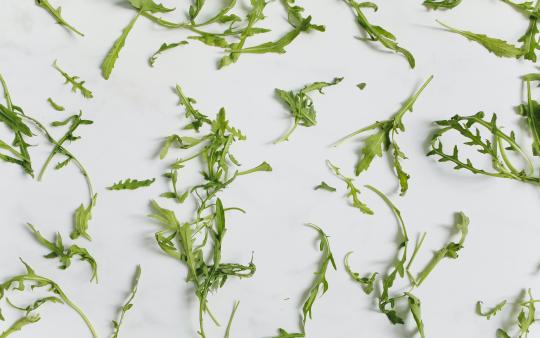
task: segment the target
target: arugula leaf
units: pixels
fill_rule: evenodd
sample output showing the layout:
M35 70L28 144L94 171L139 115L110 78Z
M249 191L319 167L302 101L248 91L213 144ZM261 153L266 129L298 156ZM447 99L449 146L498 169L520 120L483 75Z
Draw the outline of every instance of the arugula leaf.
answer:
M407 292L404 294L406 295L408 299L408 303L410 311L414 319L419 333L422 338L425 338L424 327L423 320L422 322L421 315L421 301L416 297L412 294Z
M183 193L181 194L179 193L177 188L178 174L178 169L171 169L171 171L169 172L164 174L163 176L168 178L171 180L173 191L166 192L161 194L160 197L174 199L177 203L182 203L186 200L189 195L189 190L187 190Z
M524 117L529 128L529 130L533 138L532 150L534 156L540 156L540 104L536 101L531 98L531 93L530 82L531 81L527 80L527 103L519 105L519 114Z
M354 272L350 266L349 259L350 255L354 252L351 251L346 254L344 261L345 269L351 278L361 286L364 292L368 295L372 293L374 289L374 284L376 280L378 273L373 273L368 277L360 277L360 273Z
M364 8L370 8L377 12L378 8L377 5L371 2L357 2L353 0L344 0L346 4L350 6L356 16L357 22L361 28L365 31L369 38L364 40L373 41L379 41L385 48L401 54L405 57L411 68L415 68L415 60L413 55L406 49L399 46L394 35L380 26L372 25L365 16L362 10Z
M139 281L141 273L141 269L140 265L137 265L134 277L132 283L131 291L128 298L126 302L120 309L120 316L118 321L114 320L112 322L114 330L113 333L112 338L117 338L126 313L133 307L133 299L135 298L138 288Z
M540 32L538 28L538 18L540 14L540 1L537 0L535 4L531 1L520 3L515 3L509 0L503 0L503 2L507 3L518 11L525 15L529 20L529 25L524 35L520 37L518 41L522 43L521 48L524 58L533 62L537 62L536 50L540 48L538 44L538 35Z
M163 53L163 52L177 47L183 45L187 45L188 43L187 41L183 40L175 43L166 44L168 43L163 43L156 52L153 53L148 62L151 67L154 67L154 65L159 55Z
M435 10L442 9L451 9L456 7L463 1L461 0L426 0L422 3L426 8Z
M92 217L92 210L96 203L97 194L93 196L93 197L89 205L86 207L82 204L76 209L74 217L75 221L74 228L70 235L71 239L76 239L82 236L84 238L90 241L91 237L87 231L89 226L89 222Z
M31 291L42 288L54 295L54 297L48 297L37 301L32 305L28 307L24 311L31 311L35 309L45 302L60 302L66 305L76 312L86 325L91 333L93 338L97 338L98 336L91 322L81 309L75 304L71 300L64 292L57 283L48 278L39 275L25 262L21 259L22 262L26 269L25 273L11 277L4 282L0 284L0 300L5 297L5 293L8 291L17 291L21 292L27 290L27 287ZM24 326L29 319L32 323L32 320L36 321L40 318L28 313L26 315L27 319L12 327L18 330ZM6 330L2 335L6 334ZM8 334L14 331L7 333Z
M406 155L401 150L396 140L396 135L406 130L403 121L403 117L408 111L412 112L413 106L417 99L434 77L430 76L415 94L410 97L393 117L387 120L375 123L351 133L337 141L332 145L335 147L360 134L370 131L376 130L376 132L368 137L364 140L364 145L361 150L361 156L358 161L354 172L358 176L369 168L375 157L382 157L383 151L387 152L392 148L393 165L398 179L401 190L401 195L404 195L408 189L408 182L410 175L404 171L401 164L401 160L407 159Z
M133 179L127 178L129 179L121 180L106 189L111 190L134 190L143 187L147 187L154 183L155 182L155 178L142 180Z
M279 329L278 330L278 336L272 337L275 338L303 338L305 337L305 333L290 333L281 328Z
M367 85L365 82L361 82L363 83L360 83L356 85L359 90L364 90Z
M503 40L498 39L487 36L483 34L479 34L468 31L460 30L449 26L437 20L437 22L447 30L454 33L458 34L468 39L468 40L476 42L480 44L490 52L500 57L518 58L523 55L523 51L519 48Z
M6 338L13 333L17 332L23 329L26 326L37 322L42 318L37 314L30 314L22 317L17 320L5 331L0 333L0 338Z
M27 222L27 225L37 241L51 252L44 256L46 258L58 258L61 264L59 269L67 269L71 264L71 260L74 256L78 256L81 261L86 261L90 266L92 270L92 273L90 281L94 281L98 282L97 268L97 264L94 258L89 253L87 249L74 245L66 248L63 243L60 233L56 233L56 239L52 242L43 237L39 231L31 224Z
M432 138L431 151L426 155L439 157L439 162L450 162L455 164L454 169L458 170L463 169L478 174L494 177L513 179L518 181L531 183L540 184L540 177L531 176L533 172L533 166L531 160L516 141L514 132L506 133L497 123L497 115L493 114L491 119L486 119L483 111L473 115L467 116L456 115L449 120L443 120L434 122L438 127ZM454 146L451 153L445 152L442 141L442 136L451 130L457 132L467 140L463 143L473 148L483 155L487 156L491 159L493 170L489 171L476 167L470 159L464 159L460 158L457 145ZM526 164L526 169L518 169L507 154L508 150L519 156ZM484 139L480 129L487 131L490 136Z
M205 2L205 0L193 0L193 4L191 5L190 6L189 11L189 15L192 22L197 16L203 7Z
M428 264L418 275L415 282L415 286L420 286L427 277L434 269L444 258L448 258L455 259L458 257L458 253L462 248L468 233L468 226L470 222L469 218L462 212L458 214L457 221L455 225L456 229L460 232L461 236L459 242L450 242L442 248L436 252L431 260Z
M49 97L47 100L47 101L51 106L54 110L59 111L64 111L65 109L64 107L56 103Z
M43 8L53 16L57 23L63 26L69 30L81 36L85 35L79 31L71 25L65 21L61 15L61 7L55 8L50 4L48 0L35 0L36 5Z
M309 223L307 225L318 231L320 243L319 248L323 256L319 271L315 273L316 277L309 291L308 296L303 306L302 313L303 311L303 325L305 326L306 321L308 318L312 319L312 307L319 294L324 295L328 289L328 283L326 279L326 272L330 263L335 270L337 270L336 264L333 257L329 244L328 237L321 228L313 224Z
M490 319L496 315L501 311L502 311L507 302L508 301L504 300L503 301L497 304L492 308L487 311L484 312L482 309L482 304L484 304L480 301L477 302L476 307L476 311L478 315L485 317L489 320Z
M160 4L156 4L153 0L129 0L131 5L138 10L137 14L122 31L121 35L117 39L107 54L101 65L102 75L104 78L108 80L119 56L120 52L124 46L127 38L138 18L145 12L156 13L164 13L173 11L175 9L168 8Z
M305 10L304 8L299 6L295 4L295 0L281 0L281 2L287 12L287 17L288 21L292 27L297 27L302 25L306 18L302 15ZM324 25L311 25L310 29L313 29L322 32L326 31Z
M318 189L325 190L331 192L335 192L336 190L337 189L327 184L326 182L322 181L319 185L314 188L314 190L320 190Z
M317 91L324 95L323 88L336 85L341 82L344 78L336 78L331 82L315 82L307 85L299 91L287 91L276 88L276 93L281 100L286 104L289 109L291 114L294 119L294 123L291 129L284 135L274 142L274 144L287 141L291 135L296 129L298 126L311 127L316 125L316 111L312 99L309 94L310 92Z
M229 338L230 332L232 325L233 320L237 310L240 303L239 301L235 301L234 306L233 304L233 309L229 318L228 324L227 325L225 334L225 338Z
M66 81L65 84L71 84L72 88L72 92L76 92L79 91L83 97L88 99L93 98L93 95L91 91L84 86L84 85L86 81L78 81L79 77L77 76L71 76L64 71L58 66L57 61L56 59L53 64L53 67L63 76Z
M360 191L354 184L354 180L341 174L340 168L334 165L327 159L326 163L335 176L342 180L346 185L348 190L347 197L350 197L352 200L352 205L363 213L365 214L372 215L374 214L372 210L364 203L360 201L359 194L360 196Z

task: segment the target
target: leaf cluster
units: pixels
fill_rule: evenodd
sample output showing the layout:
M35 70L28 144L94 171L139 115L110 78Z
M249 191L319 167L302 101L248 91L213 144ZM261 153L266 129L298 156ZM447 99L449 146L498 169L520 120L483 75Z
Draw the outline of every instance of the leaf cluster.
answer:
M414 247L413 253L409 256L409 238L404 220L399 209L394 205L386 195L372 186L365 186L377 194L389 207L398 221L401 240L397 247L396 257L391 267L387 273L369 273L366 277L362 277L350 267L349 259L351 252L345 256L345 268L351 279L360 285L366 294L371 294L377 289L376 295L379 311L384 314L393 325L405 323L405 318L397 306L405 299L405 304L412 316L421 337L425 337L424 326L421 316L421 300L411 292L420 286L444 258L455 259L462 248L468 233L469 220L465 214L461 213L457 214L457 219L455 227L461 235L459 241L448 243L435 253L432 258L415 278L411 271L411 267L421 249L426 234L420 236ZM408 291L399 291L394 285L398 279L405 279L406 276L410 285ZM377 276L382 276L380 282L380 288L376 288Z

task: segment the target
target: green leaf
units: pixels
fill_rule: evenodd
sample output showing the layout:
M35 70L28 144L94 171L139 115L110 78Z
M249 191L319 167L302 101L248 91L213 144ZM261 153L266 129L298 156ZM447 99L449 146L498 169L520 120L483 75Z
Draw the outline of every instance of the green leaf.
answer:
M367 85L365 82L361 82L363 83L359 83L356 85L359 90L364 90Z
M165 13L169 12L174 11L175 8L168 8L161 4L157 4L152 0L129 0L129 1L132 6L140 11L145 11L153 13Z
M425 338L424 327L424 325L421 316L421 303L419 299L412 294L410 293L404 293L406 294L408 298L409 308L412 315L414 319L419 333L422 338Z
M321 183L314 188L314 190L323 190L331 192L335 192L336 190L337 189L327 184L326 182L322 181Z
M189 44L188 43L188 42L184 40L179 42L167 44L168 43L163 43L156 52L153 53L148 62L151 67L154 67L154 65L159 55L163 53L163 52L177 47L180 46Z
M133 179L127 178L129 179L122 180L118 182L107 188L109 190L134 190L143 187L147 187L154 183L155 182L155 178L142 180Z
M312 317L312 307L319 294L324 295L328 289L328 283L326 279L326 272L330 263L335 270L337 270L336 264L333 257L329 244L328 237L320 227L310 223L311 224L306 224L318 232L320 241L319 248L323 256L319 269L315 274L315 279L308 293L308 296L304 303L302 310L303 314L303 324L305 325L307 319Z
M83 97L88 99L93 98L93 95L91 91L84 86L85 82L86 81L78 81L79 77L77 76L71 76L61 69L58 65L56 59L53 64L53 67L63 76L65 80L65 84L71 84L72 88L72 92L76 92L79 91Z
M424 0L423 5L427 8L435 10L442 9L451 9L456 7L463 1L461 0Z
M120 315L118 321L114 320L112 321L114 330L113 333L112 338L117 338L126 313L128 311L133 307L133 299L135 298L138 288L141 273L141 269L140 265L137 265L134 277L133 278L131 289L130 293L126 302L120 309Z
M50 4L48 0L35 0L36 5L43 8L53 16L57 23L63 26L69 30L81 36L85 35L79 31L71 25L64 20L61 14L61 7L55 8Z
M96 203L97 195L94 195L92 199L90 204L86 207L82 204L76 209L75 214L75 223L74 228L69 236L73 239L76 239L82 236L84 238L90 241L92 237L88 234L89 222L92 217L92 210Z
M522 50L511 44L503 40L498 39L487 36L483 34L479 34L467 31L456 29L445 24L437 20L438 23L449 31L460 35L468 39L468 40L476 42L480 44L490 52L500 57L518 58L522 56L523 54Z
M340 168L334 165L329 161L327 159L326 163L335 176L342 180L346 184L348 191L347 196L351 198L353 207L357 208L359 210L364 214L373 215L373 211L364 203L359 199L360 191L354 184L354 180L341 174Z
M120 52L124 46L127 38L129 34L140 15L139 12L129 23L122 31L121 35L117 39L107 54L101 65L102 76L107 80L109 79L113 69L119 57Z
M530 132L533 138L532 149L534 156L540 156L540 104L536 101L531 98L531 93L530 82L531 81L527 80L527 103L520 105L519 110L519 114L524 117L528 126Z
M354 252L351 251L346 254L344 261L345 269L351 278L361 286L363 290L367 295L371 294L374 290L374 286L378 273L373 273L367 277L360 277L359 273L353 271L350 266L349 259L350 255Z
M294 119L293 127L285 134L273 143L279 143L288 140L291 135L298 126L311 127L317 125L316 116L316 111L312 99L309 95L310 92L317 91L322 94L324 94L322 90L327 87L336 85L341 82L344 78L336 78L331 82L315 82L307 85L299 91L287 91L276 88L276 93L283 103L287 105L291 114Z
M47 100L47 101L51 106L54 110L59 111L64 111L65 109L64 107L56 103L49 97Z
M476 307L476 311L478 315L485 317L489 320L490 319L499 313L504 307L507 303L507 302L508 301L504 300L503 301L497 304L492 308L486 311L482 311L482 304L484 304L480 301L477 302Z

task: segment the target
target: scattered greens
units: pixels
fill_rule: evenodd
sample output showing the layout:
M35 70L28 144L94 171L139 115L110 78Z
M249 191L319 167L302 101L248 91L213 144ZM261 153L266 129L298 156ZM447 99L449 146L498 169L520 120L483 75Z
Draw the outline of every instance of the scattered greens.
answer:
M120 309L120 316L118 321L114 320L112 321L113 329L114 329L113 333L112 338L118 338L119 332L124 319L125 315L133 306L133 299L135 298L138 288L139 281L141 273L141 266L137 265L135 274L133 280L131 290L128 298L126 302Z
M98 336L93 326L88 318L81 309L70 300L57 283L45 277L36 274L34 270L26 263L22 261L26 269L26 273L12 277L0 284L0 300L6 298L6 293L10 291L15 291L22 292L27 290L32 291L36 289L44 289L52 294L51 296L39 299L26 307L14 307L17 309L24 312L24 317L20 319L15 323L6 331L0 335L1 338L6 337L11 333L19 330L24 326L28 324L34 323L39 320L40 316L33 312L42 305L46 303L62 303L66 305L76 312L85 323L94 338L97 338Z
M521 42L521 51L524 58L533 62L537 62L536 50L540 49L538 42L539 36L538 19L540 15L540 1L536 0L533 6L533 1L528 1L521 3L515 3L509 0L501 0L510 5L529 19L529 24L526 32L522 35L518 41Z
M67 29L81 36L85 35L79 31L71 25L64 20L61 14L61 7L55 8L50 4L48 0L35 0L36 4L44 9L48 12L53 16L57 23L63 26Z
M61 69L58 65L56 59L53 64L53 67L63 76L65 80L65 84L70 84L72 87L72 92L76 92L79 91L83 97L88 99L93 98L93 95L91 91L84 86L85 82L86 81L79 81L79 77L77 76L71 76Z
M405 131L405 127L403 123L403 117L408 111L412 112L413 106L419 96L434 77L430 76L417 92L407 100L401 108L391 119L380 122L376 122L366 127L360 129L344 137L335 143L334 147L360 134L370 131L376 130L377 132L364 140L364 145L361 150L361 156L355 168L355 173L357 176L368 169L375 157L382 157L383 151L388 151L392 149L392 161L399 183L401 190L401 194L404 195L408 189L408 182L410 175L403 170L401 161L407 158L399 146L396 140L396 135Z
M71 260L74 256L78 256L81 261L86 261L90 266L92 270L92 273L90 281L98 281L97 270L97 264L95 260L86 249L75 245L69 247L65 247L60 233L56 233L56 236L53 242L50 241L43 237L39 231L35 229L33 225L28 223L27 225L37 241L51 252L43 257L50 259L53 258L58 258L60 262L60 269L66 269L71 266Z
M305 337L305 329L307 318L312 319L312 307L319 295L322 296L327 292L329 286L325 276L330 264L334 270L337 270L336 264L333 257L328 239L328 237L321 228L313 224L306 224L316 230L319 236L319 249L322 253L322 260L319 269L315 274L315 279L307 294L307 298L304 303L302 309L302 329L300 333L289 333L281 328L278 331L278 336L275 338L284 338Z
M415 68L415 60L412 54L407 50L399 46L394 35L380 26L374 25L371 24L363 13L362 9L371 9L377 12L378 6L372 2L357 2L354 0L344 0L346 4L350 6L356 16L357 22L362 29L364 30L368 37L361 40L374 41L379 41L385 48L401 54L405 57L411 68Z
M458 252L463 248L463 244L468 233L469 220L465 214L461 213L457 214L456 228L461 234L459 242L450 242L441 249L435 253L433 257L420 273L415 278L411 271L411 267L424 241L426 234L420 236L410 257L408 255L409 237L400 210L392 203L388 197L374 187L368 185L366 187L374 192L388 205L398 221L400 232L400 240L395 260L389 272L385 274L378 274L382 276L381 288L375 288L377 273L368 274L368 277L362 277L351 269L349 262L350 253L346 255L345 260L346 270L351 278L360 285L366 294L372 294L376 289L376 296L380 312L385 314L393 325L406 323L401 308L400 301L406 300L406 306L414 319L418 332L422 338L425 338L424 325L421 316L421 301L411 292L421 285L426 278L444 258L454 259L458 257ZM406 274L410 284L408 291L402 292L400 288L393 288L397 278L404 279Z
M163 43L159 48L149 59L149 64L152 68L154 66L157 59L159 55L163 53L163 52L177 47L183 45L187 45L188 43L187 41L183 40L184 41L179 41L181 42L166 44L168 43Z
M363 214L373 215L373 211L364 203L360 201L359 194L360 196L360 191L354 184L354 180L341 174L340 168L334 165L329 161L327 159L326 163L335 176L341 180L346 184L348 192L346 196L351 198L353 207L358 208Z
M122 180L118 182L107 188L109 190L134 190L143 187L147 187L154 183L155 182L155 178L151 179L139 180L135 179L131 179L127 178L129 179Z
M436 121L437 129L432 137L431 150L427 155L439 157L438 162L448 162L453 163L456 170L466 170L474 173L493 177L506 178L540 185L540 177L534 176L533 164L528 156L517 142L514 132L505 132L497 123L497 115L493 114L491 119L487 119L483 111L473 115L467 116L454 115L450 120ZM468 158L461 157L457 145L453 145L452 152L445 151L442 139L444 135L451 131L456 132L466 139L463 144L476 150L481 154L489 158L491 162L492 170L484 169L476 165ZM508 152L521 158L525 165L525 169L516 168L515 160L509 156ZM489 137L483 137L483 132L488 133Z
M463 1L461 0L426 0L422 3L426 8L435 10L442 9L451 9L456 7Z
M325 190L331 192L335 192L336 190L337 189L327 184L326 182L322 181L319 185L314 188L314 190Z
M178 159L171 164L168 176L173 182L173 193L164 197L184 200L190 195L196 199L197 207L192 220L182 221L178 220L174 211L162 207L155 201L151 202L152 213L151 217L160 223L163 228L155 234L156 241L165 254L185 264L187 271L186 282L191 283L199 303L199 334L202 338L206 337L204 320L207 314L217 325L217 320L211 312L208 305L209 294L224 286L229 277L247 278L253 276L257 267L252 261L245 265L237 263L224 263L221 258L225 235L227 230L225 213L234 210L244 212L239 208L225 208L221 200L217 195L231 184L237 177L261 171L272 171L270 165L265 162L253 168L241 171L236 168L241 165L230 151L233 143L247 138L239 130L231 126L226 118L225 111L222 107L214 120L198 111L193 105L195 100L184 95L181 88L177 86L177 93L180 99L180 103L185 109L185 116L190 121L184 130L195 132L194 136L171 135L165 139L160 158L165 159L173 147L183 150L192 150L194 154ZM186 190L185 194L179 195L176 187L178 171L184 169L194 158L203 162L202 182ZM206 134L199 136L204 130L208 130Z
M51 106L54 110L59 111L64 111L65 109L64 107L58 104L51 99L53 98L48 98L47 101Z
M305 86L304 88L296 92L292 91L287 91L280 89L276 89L276 93L281 100L287 105L294 119L294 123L290 130L276 141L273 143L277 143L287 141L291 135L296 129L298 126L311 127L316 125L316 111L312 99L308 94L313 91L317 91L322 94L324 88L335 85L342 81L344 78L336 78L331 82L315 82Z
M529 299L523 299L519 302L515 304L520 313L513 309L512 313L518 313L516 318L511 320L512 323L517 326L517 330L514 335L510 335L508 330L512 327L499 328L496 332L496 336L499 338L507 338L514 337L525 338L529 336L531 326L538 320L535 317L536 312L535 303L539 303L539 300L533 298L530 288L526 293ZM490 319L502 311L508 303L505 299L487 311L482 311L482 302L477 302L476 310L477 314L484 317L489 320ZM526 296L524 292L522 296Z

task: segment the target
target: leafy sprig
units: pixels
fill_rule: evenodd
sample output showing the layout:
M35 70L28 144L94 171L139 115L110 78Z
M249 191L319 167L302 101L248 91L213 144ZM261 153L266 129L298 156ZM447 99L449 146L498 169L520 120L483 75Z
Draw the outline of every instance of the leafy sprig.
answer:
M531 290L529 288L526 294L529 298L516 303L519 312L517 316L513 321L518 328L514 337L525 338L529 335L531 327L537 320L535 316L536 314L536 309L535 304L540 302L540 300L533 298ZM482 302L477 302L476 310L477 314L484 317L489 320L490 319L502 311L508 303L507 300L504 300L497 304L492 308L486 311L482 311ZM496 332L497 338L508 338L513 337L507 332L509 332L507 328L499 328Z
M351 198L352 205L363 213L369 215L373 215L373 211L364 203L361 201L359 196L361 192L354 184L354 180L352 178L345 176L341 173L341 169L333 164L327 159L326 163L329 168L335 176L345 183L348 191L347 196Z
M287 91L280 89L276 89L277 96L286 104L289 109L291 114L294 119L294 123L290 130L273 143L279 143L284 141L288 141L291 134L295 131L298 126L311 127L317 125L316 116L316 111L312 99L309 94L310 93L316 91L324 95L323 89L327 87L336 85L341 82L344 78L336 78L331 82L315 82L307 85L299 91Z
M431 150L427 155L439 157L439 162L446 162L453 163L456 170L466 170L474 173L493 177L506 178L540 185L540 177L533 176L533 165L531 160L516 140L514 132L507 133L497 124L497 115L493 114L491 119L487 119L483 111L473 115L467 116L454 115L450 120L436 121L437 129L432 137ZM449 131L455 131L465 138L464 145L471 147L490 159L492 170L485 169L477 167L469 158L460 157L458 146L454 145L451 152L445 151L442 138ZM521 158L525 164L525 169L519 169L507 152L511 152ZM484 137L482 131L488 133L489 137Z
M387 152L391 149L393 167L398 178L401 194L404 195L408 189L410 176L402 167L401 160L407 159L406 155L401 149L396 140L396 136L401 132L405 131L403 120L404 115L408 112L412 112L413 107L419 96L431 81L434 76L430 76L415 94L410 97L393 117L384 121L374 123L366 127L360 129L342 138L333 145L335 147L352 138L360 134L371 131L378 131L364 140L364 145L361 150L361 156L356 164L355 173L358 176L369 168L375 157L382 157L383 151Z
M65 84L70 84L72 87L72 92L76 92L79 91L83 97L88 99L93 98L93 95L91 91L87 88L84 85L86 81L80 81L78 76L72 76L67 73L60 68L57 63L56 59L53 64L53 67L63 76L65 80Z
M61 7L55 8L50 4L48 0L35 0L36 5L43 8L53 16L57 23L63 26L67 29L81 36L85 35L71 25L62 17L61 12Z
M401 54L405 57L411 68L415 68L415 61L414 57L407 49L400 47L395 36L385 29L380 26L371 24L363 12L363 9L371 9L377 12L378 6L372 2L357 2L354 0L344 0L347 5L350 6L354 13L358 24L364 30L368 37L366 40L371 41L378 41L384 47L397 53Z
M326 233L318 226L309 222L307 225L317 231L319 238L319 249L322 253L322 259L318 270L315 274L315 279L312 284L307 293L307 297L302 308L302 325L301 332L295 333L290 333L281 328L278 331L278 335L274 338L288 338L305 337L305 329L307 320L312 318L312 310L315 302L319 295L321 296L325 294L329 287L326 277L326 273L330 265L335 271L337 268Z
M129 0L131 6L138 10L136 15L122 31L121 35L117 39L107 54L101 65L102 75L104 78L108 80L119 57L120 52L124 46L130 32L140 16L146 13L164 13L173 11L174 9L165 7L165 6L156 3L152 0Z
M129 179L121 180L107 188L109 190L133 190L144 187L147 187L151 185L155 182L155 178L149 179L140 180L128 178Z
M148 61L150 66L154 68L155 62L156 62L159 55L168 50L175 48L179 46L186 45L188 44L188 42L184 40L174 43L164 43L160 46L158 50L152 54Z
M30 313L46 302L51 302L62 303L66 305L76 312L86 325L94 338L98 337L97 333L89 319L85 314L76 304L71 301L58 284L50 279L37 274L27 263L21 260L26 269L25 273L11 277L0 285L0 300L6 297L6 292L11 291L16 291L21 292L28 289L33 290L43 288L54 296L40 299L23 309L26 313L25 318L19 320L10 330L18 330L27 324L37 321L40 318Z
M127 300L125 304L120 308L120 315L118 320L113 320L112 323L114 331L113 332L112 338L118 338L121 326L124 320L126 314L133 306L133 301L136 295L141 274L141 268L138 264L133 279L131 289Z
M500 57L517 58L521 57L523 53L521 49L503 40L487 36L487 35L475 33L468 31L456 29L437 20L437 22L447 30L453 33L461 35L469 40L480 44L490 52Z
M55 239L51 242L41 235L41 234L32 224L28 223L28 226L34 237L39 243L51 252L44 256L44 257L49 259L56 258L60 261L60 269L66 269L71 266L71 261L73 257L78 256L80 260L88 263L91 267L92 273L90 281L94 281L98 282L97 265L95 260L86 249L75 245L65 247L60 233L56 233Z
M321 183L314 188L314 190L324 190L330 192L335 192L337 189L327 184L326 182L322 181Z
M47 101L51 106L54 110L59 111L65 111L65 108L62 106L53 101L53 99L49 97L47 100Z
M537 101L532 99L531 90L530 80L526 80L527 94L527 102L519 106L519 114L524 118L529 129L530 134L533 140L532 143L532 152L534 156L540 156L540 105Z

